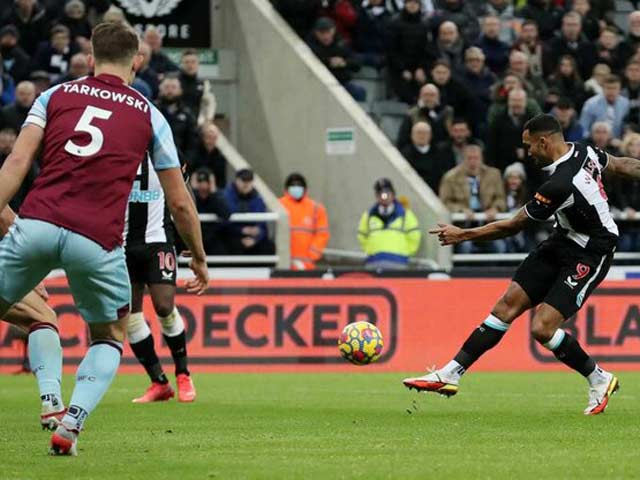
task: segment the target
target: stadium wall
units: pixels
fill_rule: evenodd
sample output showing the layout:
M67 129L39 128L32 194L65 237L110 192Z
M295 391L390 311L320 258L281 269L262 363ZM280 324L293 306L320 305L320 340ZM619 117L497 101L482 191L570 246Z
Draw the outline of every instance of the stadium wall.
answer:
M268 371L361 371L424 371L427 366L442 364L450 359L470 332L479 325L508 285L509 279L463 279L443 280L342 277L334 280L308 279L285 279L229 281L215 281L205 295L195 296L180 290L175 301L187 325L188 348L192 370L197 372ZM588 300L577 316L565 324L564 328L574 334L598 362L613 370L640 370L640 280L630 281L605 281ZM528 327L530 316L526 313L513 326L498 347L491 351L474 366L474 371L563 371L567 369L531 338ZM87 330L75 307L65 279L47 280L51 303L59 317L67 372L80 361L88 345ZM344 325L360 320L377 323L386 342L380 362L366 367L354 367L341 358L337 346L337 338ZM0 322L0 372L8 373L17 370L22 360L22 344L6 324ZM162 339L148 295L144 303L145 316L150 322L159 353L166 365L171 363L170 353ZM125 350L121 371L142 373L128 345Z
M377 178L387 176L394 182L398 195L406 196L424 228L449 217L448 213L438 198L414 172L410 166L375 124L280 17L267 0L218 0L216 31L213 36L216 47L234 50L237 56L237 123L233 137L239 150L274 191L282 192L285 177L292 171L301 171L308 179L311 195L325 204L329 213L332 237L330 246L337 249L359 250L356 234L359 217L374 201L372 185ZM420 255L436 260L443 268L451 266L451 250L439 248L436 239L424 236ZM328 139L329 131L335 127L352 134L353 143L342 144ZM329 149L352 149L353 153L329 154Z

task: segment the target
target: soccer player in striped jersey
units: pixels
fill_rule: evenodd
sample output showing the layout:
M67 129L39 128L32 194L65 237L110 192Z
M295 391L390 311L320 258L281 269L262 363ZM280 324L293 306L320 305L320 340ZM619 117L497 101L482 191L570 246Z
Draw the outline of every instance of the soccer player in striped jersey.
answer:
M160 323L163 337L171 352L175 367L176 382L179 402L193 402L197 396L187 365L187 352L184 322L175 304L177 263L174 242L174 230L161 185L150 159L146 157L141 163L129 197L124 236L125 248L128 270L132 286L132 301L130 318L127 330L130 345L138 360L142 364L150 378L151 384L143 395L134 399L134 404L170 400L175 394L164 372L154 347L154 339L143 313L144 287L148 286L153 306Z
M481 325L473 331L454 358L442 368L424 376L404 379L404 386L422 391L431 391L450 396L457 393L461 376L486 352L497 345L514 321L525 311L537 307L531 323L531 335L560 361L583 376L589 384L589 400L584 415L595 415L604 412L612 395L620 386L616 376L602 369L573 336L559 327L582 307L589 296L605 277L609 269L618 240L618 228L611 216L607 198L602 182L603 172L625 178L640 179L640 161L632 158L617 158L591 146L565 142L560 124L551 115L538 115L525 124L522 140L533 162L551 175L532 198L513 218L470 229L441 224L429 233L437 234L442 245L453 245L465 241L493 240L513 235L524 229L530 221L544 221L555 215L556 225L554 233L534 249L520 265L508 289Z

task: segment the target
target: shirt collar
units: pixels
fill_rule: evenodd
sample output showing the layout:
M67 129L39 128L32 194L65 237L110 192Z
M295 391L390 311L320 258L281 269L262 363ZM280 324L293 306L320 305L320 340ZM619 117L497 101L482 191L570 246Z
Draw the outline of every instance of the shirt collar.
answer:
M541 169L550 173L553 173L560 164L568 160L573 154L575 150L575 144L571 143L571 147L569 151L564 155L555 161L553 163Z

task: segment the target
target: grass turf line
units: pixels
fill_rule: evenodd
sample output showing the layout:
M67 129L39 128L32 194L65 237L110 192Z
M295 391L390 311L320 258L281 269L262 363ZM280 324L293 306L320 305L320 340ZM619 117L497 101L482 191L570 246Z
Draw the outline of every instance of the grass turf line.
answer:
M640 461L635 446L640 430L640 373L620 373L621 388L604 415L586 418L581 414L587 399L587 383L575 373L484 374L471 372L463 380L459 394L451 399L406 391L401 385L402 374L226 374L194 375L199 398L195 404L164 403L138 406L129 402L148 386L143 375L120 375L88 423L79 443L79 458L51 458L46 456L49 434L38 430L39 405L34 379L29 376L2 376L2 434L0 438L0 479L159 479L305 478L331 479L462 478L533 478L637 478L640 474ZM65 401L70 394L73 378L64 378Z

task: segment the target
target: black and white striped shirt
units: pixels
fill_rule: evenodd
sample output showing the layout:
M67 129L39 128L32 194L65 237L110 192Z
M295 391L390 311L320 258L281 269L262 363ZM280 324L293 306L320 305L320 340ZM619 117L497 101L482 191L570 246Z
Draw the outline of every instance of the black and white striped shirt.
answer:
M174 234L170 214L165 201L165 197L158 177L148 156L141 163L130 194L125 220L124 241L125 245L135 245L155 243L174 243Z
M544 169L550 173L548 180L539 188L534 197L525 207L525 211L530 218L543 221L555 214L557 233L570 239L583 248L601 254L606 254L614 251L618 238L618 228L611 216L607 197L602 182L602 173L608 165L608 154L597 148L575 143L565 155Z

